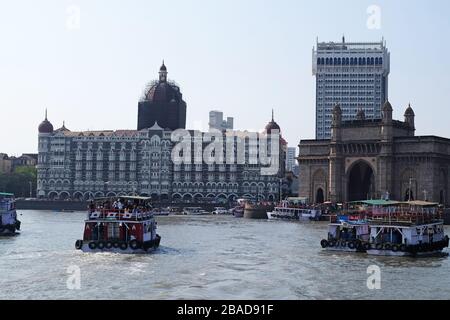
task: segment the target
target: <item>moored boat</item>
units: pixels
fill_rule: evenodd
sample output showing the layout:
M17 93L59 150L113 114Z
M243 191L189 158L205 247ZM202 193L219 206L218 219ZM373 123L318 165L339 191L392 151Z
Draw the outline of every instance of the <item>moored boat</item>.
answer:
M272 211L267 212L268 219L273 220L289 220L298 221L319 220L323 211L319 208L314 207L308 207L304 205L299 205L291 202L287 200L283 200L280 205L276 206Z
M183 214L186 215L209 215L210 213L205 210L204 210L200 207L185 207L183 210Z
M17 215L14 195L10 193L0 193L0 236L11 236L19 234L18 231L20 231L21 222L17 219Z
M82 240L77 240L75 244L76 249L86 252L105 252L128 253L147 253L159 247L161 237L156 233L157 225L149 203L152 198L138 197L118 197L120 198L96 199L89 205L88 217L85 221L84 235Z
M322 248L335 251L355 251L362 252L372 255L395 256L424 256L440 254L449 244L449 238L445 234L441 208L435 203L420 201L401 202L380 200L370 200L351 203L351 208L347 210L345 215L340 215L329 224L328 238L321 241Z

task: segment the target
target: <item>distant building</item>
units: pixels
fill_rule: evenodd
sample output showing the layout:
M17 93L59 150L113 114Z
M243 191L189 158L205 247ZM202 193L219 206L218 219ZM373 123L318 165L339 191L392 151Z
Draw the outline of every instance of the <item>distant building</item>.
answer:
M286 163L286 171L290 171L293 172L297 164L296 155L297 157L296 152L297 148L293 147L289 147L287 148Z
M326 42L317 43L317 48L313 50L313 73L316 77L316 139L330 139L331 133L332 110L335 104L339 103L342 110L342 117L343 121L354 120L358 110L363 110L367 119L381 119L381 106L388 98L388 77L390 70L390 54L387 49L384 41L372 43L345 42L343 37L342 43Z
M12 170L12 162L8 155L3 153L0 153L0 174L6 173L10 173Z
M448 205L450 201L449 187L450 183L450 139L433 136L415 136L415 113L409 105L404 114L404 121L397 121L392 119L393 108L387 101L382 108L382 119L366 119L363 112L359 112L357 119L344 121L342 117L343 113L339 105L336 105L333 111L331 140L301 140L299 146L300 181L299 196L308 198L310 202L319 203L326 201L341 202L370 199L413 200L426 200Z
M187 162L175 163L172 155L184 153L173 149L178 145L172 140L173 128L178 129L178 124L171 127L166 125L162 126L156 119L150 127L148 123L154 114L140 112L142 129L132 130L72 131L63 126L56 131L46 117L38 129L38 161L37 196L41 198L60 199L90 199L94 197L134 195L150 196L156 201L183 201L187 202L216 199L231 201L241 197L265 200L276 200L279 196L279 181L284 174L286 143L280 134L278 149L274 148L270 139L264 152L272 162L267 164L249 161L251 155L259 157L262 153L261 144L246 138L250 135L259 133L226 131L219 134L223 142L213 150L208 149L211 143L203 138L212 133L189 130L184 132L189 134L189 144L193 151ZM180 91L165 83L165 66L161 68L159 85L149 87L144 95L148 104L139 104L140 111L146 108L162 108L163 104L152 105L154 101L170 102L163 93L162 87L176 95ZM227 161L208 163L203 159L202 155L220 152L221 147L225 150L241 150L245 157L243 162L228 163ZM273 118L259 137L280 132L280 128ZM262 174L261 170L266 167L275 168L270 174ZM192 161L194 154L200 154L201 158L200 164ZM198 136L202 139L200 148L196 149ZM174 104L183 107L186 103Z
M0 173L9 173L14 172L15 168L18 167L25 166L34 167L37 165L37 161L38 155L36 154L24 154L19 157L11 156L10 157L6 154L2 153L0 153Z
M13 170L17 167L22 166L35 167L37 164L38 154L23 154L19 157L11 157Z
M223 119L223 112L219 111L210 111L209 116L209 129L215 129L223 131L228 130L233 130L234 125L234 121L233 117L227 117L227 121Z

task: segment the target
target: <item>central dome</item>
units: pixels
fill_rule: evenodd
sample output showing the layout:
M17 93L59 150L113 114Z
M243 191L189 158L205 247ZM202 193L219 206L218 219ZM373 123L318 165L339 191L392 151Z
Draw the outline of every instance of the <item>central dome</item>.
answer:
M173 83L165 81L165 82L158 81L151 84L149 86L146 90L143 99L140 101L159 102L164 102L168 103L174 100L178 102L182 100L182 95L178 86Z
M182 95L179 86L172 81L167 81L167 68L163 62L159 72L159 80L150 83L145 90L144 95L141 101L168 103L174 101L179 103L182 99Z
M272 120L266 125L265 130L267 134L271 134L272 132L273 131L278 130L278 133L282 132L281 131L281 129L279 125L274 121L274 117L273 110L272 111Z
M185 129L186 121L186 103L183 99L179 86L175 82L167 80L167 68L163 62L163 63L159 70L159 80L152 81L147 86L138 104L138 130L150 128L156 123L163 128L174 130L181 128Z

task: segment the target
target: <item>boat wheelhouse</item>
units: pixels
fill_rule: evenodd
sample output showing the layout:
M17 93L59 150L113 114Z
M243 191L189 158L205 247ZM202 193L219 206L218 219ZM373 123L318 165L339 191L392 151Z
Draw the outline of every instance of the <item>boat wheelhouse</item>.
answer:
M151 198L141 197L117 197L115 198L105 198L95 199L90 203L82 240L77 240L75 244L76 249L86 252L107 252L130 253L146 253L151 251L159 246L161 238L156 232L157 226L151 207L150 202Z
M20 229L21 223L17 218L15 199L14 194L8 193L0 193L0 236L8 236L17 235Z

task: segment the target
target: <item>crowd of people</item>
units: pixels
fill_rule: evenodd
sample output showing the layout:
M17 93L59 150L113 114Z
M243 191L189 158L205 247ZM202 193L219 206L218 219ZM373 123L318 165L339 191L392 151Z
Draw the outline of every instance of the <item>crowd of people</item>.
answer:
M118 198L113 201L109 199L105 199L100 201L96 201L92 200L89 204L89 210L91 213L97 211L102 212L106 210L107 211L123 213L140 213L149 212L153 207L147 202L137 199L126 199Z

